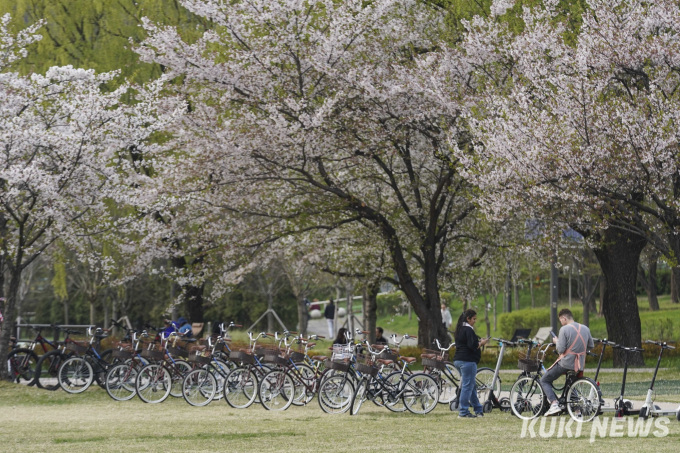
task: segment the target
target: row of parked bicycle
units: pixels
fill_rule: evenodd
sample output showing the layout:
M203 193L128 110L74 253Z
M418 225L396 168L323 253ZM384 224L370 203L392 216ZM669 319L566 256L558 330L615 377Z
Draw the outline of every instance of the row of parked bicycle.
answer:
M401 341L415 336L391 336L391 345L372 345L366 340L355 340L347 333L347 345L333 345L329 355L310 355L320 336L303 337L295 332L249 334L248 347L231 349L228 329L241 326L232 323L220 326L221 334L200 341L184 338L178 333L165 334L150 326L145 331L133 332L120 325L127 335L114 348L99 352L96 345L108 335L103 329L88 330L89 342L83 343L69 338L79 332L53 326L67 335L61 348L43 338L37 328L37 338L26 348L17 348L9 355L8 364L17 380L24 379L50 391L60 388L69 393L83 393L94 382L103 387L114 401L127 401L137 396L146 403L161 403L170 396L183 398L192 406L204 406L215 400L224 399L232 408L245 409L257 401L268 410L285 410L292 405L303 406L311 403L315 396L324 412L357 414L364 402L368 401L394 412L430 413L438 404L447 404L456 411L460 389L460 375L448 358L449 351L455 344L445 347L435 340L436 349L423 351L421 355L422 370L411 370L417 358L400 356ZM664 342L646 341L660 347L656 368L645 403L637 411L624 397L628 353L642 350L618 345L608 341L595 339L602 346L594 379L570 372L562 385L554 385L563 412L580 422L588 421L605 412L615 412L617 416L630 415L648 416L675 415L680 422L680 411L663 411L654 404L654 384L664 350L675 349ZM494 338L500 344L500 352L495 369L479 368L476 378L478 396L486 414L496 408L525 420L543 415L548 405L539 381L545 370L543 364L546 353L554 346L521 339L515 342ZM605 405L597 378L607 346L623 350L626 358L620 394L612 406ZM501 398L501 368L505 349L510 346L523 348L518 364L521 372L512 386L508 397ZM37 344L56 348L37 359L33 351ZM356 330L355 334L367 336L368 332Z

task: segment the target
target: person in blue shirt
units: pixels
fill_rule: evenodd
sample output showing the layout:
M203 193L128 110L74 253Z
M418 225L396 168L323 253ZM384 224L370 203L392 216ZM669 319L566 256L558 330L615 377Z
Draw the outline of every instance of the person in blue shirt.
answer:
M194 336L193 335L192 326L188 322L184 317L180 317L177 322L179 325L179 333L188 337Z
M166 338L170 333L178 332L179 328L179 324L175 322L165 318L164 323L164 329L163 329L158 333L164 333Z

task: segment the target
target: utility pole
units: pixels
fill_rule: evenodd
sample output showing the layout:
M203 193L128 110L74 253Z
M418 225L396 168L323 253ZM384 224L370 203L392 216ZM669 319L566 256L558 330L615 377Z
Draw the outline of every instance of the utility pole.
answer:
M558 280L559 276L558 269L556 265L557 261L556 255L553 255L551 262L551 276L550 280L551 292L550 309L551 317L551 326L554 333L558 335L558 316L557 307L558 303L559 287Z
M511 264L510 260L507 260L507 273L505 289L506 295L506 312L508 313L512 312L512 292L511 283L512 279L511 272Z

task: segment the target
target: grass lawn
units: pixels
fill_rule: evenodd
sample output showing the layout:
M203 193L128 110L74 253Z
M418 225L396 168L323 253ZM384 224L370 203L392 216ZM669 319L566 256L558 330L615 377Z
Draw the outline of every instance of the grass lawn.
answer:
M315 399L309 407L293 407L284 413L268 412L257 404L245 410L234 410L221 400L203 408L192 408L182 400L173 398L160 405L147 405L137 399L121 403L111 401L103 390L93 388L80 395L68 395L61 391L52 392L0 382L0 443L3 452L60 452L139 451L154 452L187 451L311 451L364 451L397 448L401 451L493 451L497 452L522 451L610 451L614 448L635 451L676 452L680 434L680 424L673 419L668 426L668 437L658 438L650 433L648 438L627 437L627 429L623 437L589 440L591 428L588 424L580 438L547 439L539 438L521 438L522 422L510 415L495 410L482 419L458 419L456 414L441 406L429 415L395 414L369 404L365 405L358 416L324 414Z

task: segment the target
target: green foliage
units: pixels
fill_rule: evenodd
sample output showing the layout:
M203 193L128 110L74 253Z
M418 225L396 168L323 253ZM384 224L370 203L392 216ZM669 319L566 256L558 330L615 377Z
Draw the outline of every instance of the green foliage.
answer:
M189 41L197 38L205 29L210 27L210 23L190 13L180 5L178 0L0 0L0 14L11 12L16 29L23 28L44 18L47 22L41 31L43 37L26 59L20 60L17 68L24 74L34 72L43 73L51 66L71 65L103 72L120 69L123 77L140 83L159 77L163 70L160 66L140 63L138 56L131 49L131 45L138 45L144 38L146 32L140 27L143 16L166 25L177 26L181 34Z
M515 330L521 328L525 329L530 328L532 338L540 327L547 327L551 325L550 318L550 310L545 308L538 308L536 309L526 309L499 315L498 320L498 328L500 337L506 339L511 339ZM572 307L572 311L574 315L574 319L579 323L582 317L582 308Z

